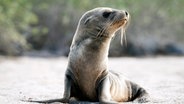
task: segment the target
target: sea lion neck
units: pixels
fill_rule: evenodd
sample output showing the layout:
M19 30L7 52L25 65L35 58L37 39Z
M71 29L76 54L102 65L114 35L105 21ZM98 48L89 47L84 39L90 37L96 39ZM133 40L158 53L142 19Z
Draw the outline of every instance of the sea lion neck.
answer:
M90 52L94 53L98 53L99 55L103 55L104 57L104 54L107 58L108 54L108 51L110 46L111 40L111 38L109 37L95 37L90 35L89 37L89 33L85 34L80 32L81 31L77 31L74 37L76 37L73 40L71 47L71 51L73 48L78 49L78 46L79 47L83 47L85 51L81 51L79 52L83 52L83 54L87 53L88 55ZM81 48L79 49L80 50L81 50Z

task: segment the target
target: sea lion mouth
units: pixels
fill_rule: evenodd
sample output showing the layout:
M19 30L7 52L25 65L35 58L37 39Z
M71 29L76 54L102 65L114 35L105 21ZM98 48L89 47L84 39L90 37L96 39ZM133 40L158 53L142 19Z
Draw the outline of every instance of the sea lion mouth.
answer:
M124 16L122 17L119 19L120 18L115 18L114 21L110 26L114 26L118 28L122 26L126 26L127 22L128 24L129 18L127 15L126 17Z
M110 25L111 26L116 26L118 28L127 24L128 21L127 18L122 18L124 19L117 20Z

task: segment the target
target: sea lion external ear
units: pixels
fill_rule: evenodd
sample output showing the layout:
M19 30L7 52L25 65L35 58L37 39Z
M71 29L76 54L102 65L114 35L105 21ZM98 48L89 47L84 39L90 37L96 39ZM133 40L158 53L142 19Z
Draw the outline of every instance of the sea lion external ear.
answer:
M92 20L93 16L91 16L87 18L84 23L85 25Z

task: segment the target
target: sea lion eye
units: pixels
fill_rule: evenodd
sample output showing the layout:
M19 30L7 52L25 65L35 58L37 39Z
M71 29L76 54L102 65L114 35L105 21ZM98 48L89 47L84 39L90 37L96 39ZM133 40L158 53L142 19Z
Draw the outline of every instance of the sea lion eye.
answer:
M111 13L112 12L107 11L103 13L103 17L106 18L108 18Z

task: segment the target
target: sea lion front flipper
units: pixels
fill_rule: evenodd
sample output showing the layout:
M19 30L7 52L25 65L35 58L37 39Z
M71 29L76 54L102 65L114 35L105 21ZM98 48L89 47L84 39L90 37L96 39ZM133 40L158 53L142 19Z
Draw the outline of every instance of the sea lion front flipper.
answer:
M65 103L69 102L69 100L65 98L60 98L62 99L56 99L44 100L40 101L42 100L38 101L40 100L26 100L28 101L24 100L22 101L26 102L32 102L41 103L48 104L56 102L60 102Z
M47 104L57 102L65 103L69 103L70 97L71 97L71 93L72 79L69 74L65 74L64 89L64 91L63 98L56 99L44 100L40 101L42 100L38 101L40 100L23 100L21 101L30 102L44 103Z
M110 84L109 77L106 77L102 79L99 83L97 87L99 102L101 104L117 104L117 102L113 101L111 96L110 89Z

